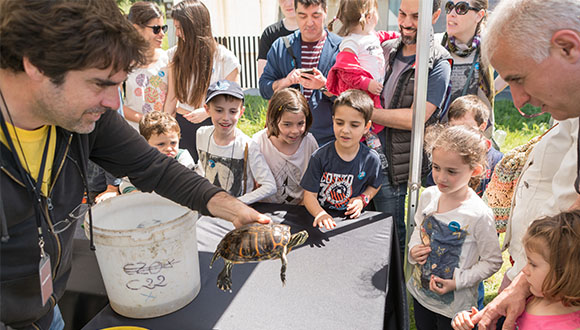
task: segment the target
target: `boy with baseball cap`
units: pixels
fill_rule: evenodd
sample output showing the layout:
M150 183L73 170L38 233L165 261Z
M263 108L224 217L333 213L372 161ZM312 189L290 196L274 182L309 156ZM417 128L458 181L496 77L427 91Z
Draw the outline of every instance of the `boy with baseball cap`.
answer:
M197 132L198 172L215 185L221 187L246 204L254 203L272 195L276 192L276 186L274 178L257 144L240 130L236 126L245 109L243 105L244 95L240 86L236 82L221 80L209 86L204 107L211 119L213 126L200 127Z

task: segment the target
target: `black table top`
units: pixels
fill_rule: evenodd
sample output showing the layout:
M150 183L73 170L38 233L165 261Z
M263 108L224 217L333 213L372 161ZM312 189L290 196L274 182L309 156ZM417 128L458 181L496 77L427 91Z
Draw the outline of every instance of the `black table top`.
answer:
M198 221L197 232L201 281L201 291L190 304L172 314L150 319L131 319L118 315L108 305L82 329L100 329L113 326L138 326L153 329L383 329L387 323L400 322L406 318L406 309L390 304L404 304L404 284L400 268L398 253L391 253L392 248L397 248L392 218L386 214L366 211L357 219L352 220L333 213L337 226L334 230L327 231L312 227L312 218L304 207L260 203L253 206L258 210L271 216L274 221L290 225L293 233L306 229L310 235L305 244L294 249L288 254L287 283L283 287L280 278L281 260L268 260L257 263L237 264L232 269L232 293L223 292L216 287L216 279L223 266L222 259L217 260L210 270L209 263L217 245L223 236L234 227L225 220L202 216ZM395 290L389 295L392 301L387 301L389 282ZM388 313L396 313L395 317L390 317Z

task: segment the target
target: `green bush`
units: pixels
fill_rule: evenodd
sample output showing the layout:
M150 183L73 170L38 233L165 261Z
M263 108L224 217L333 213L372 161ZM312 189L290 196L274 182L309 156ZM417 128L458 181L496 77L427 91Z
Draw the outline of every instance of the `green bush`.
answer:
M496 100L494 108L495 124L508 129L505 131L514 131L524 129L524 127L532 127L535 125L541 126L543 124L547 125L550 119L550 115L547 113L534 118L526 118L519 114L512 101L508 100ZM527 114L538 113L539 109L528 105L523 106L522 111Z
M550 114L545 114L532 118L525 118L516 109L512 101L508 100L497 100L494 107L495 121L495 129L504 131L507 133L505 141L501 147L501 151L505 152L510 150L517 146L524 144L534 137L543 134L549 128ZM529 114L534 113L538 113L540 109L527 105L522 108L522 112Z
M522 123L523 128L518 130L512 130L509 126L505 126L500 124L496 125L496 130L503 130L507 133L505 141L501 147L501 151L505 153L515 147L522 145L526 143L533 138L542 134L549 128L549 124L547 123L534 124L529 127L527 123Z
M260 96L246 95L244 98L245 111L243 115L240 119L238 124L238 128L243 131L246 135L251 136L265 127L266 120L267 106L268 102Z

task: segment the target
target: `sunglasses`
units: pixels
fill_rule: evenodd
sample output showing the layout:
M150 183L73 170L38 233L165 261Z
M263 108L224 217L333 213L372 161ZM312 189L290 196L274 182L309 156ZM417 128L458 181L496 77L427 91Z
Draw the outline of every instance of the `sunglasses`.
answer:
M469 3L464 1L461 1L454 4L452 1L448 1L445 5L445 9L447 14L450 14L454 8L457 15L465 15L470 10L479 11L480 9L479 8L471 7Z
M163 33L166 33L168 29L168 26L166 25L161 26L157 25L153 25L155 26L144 26L152 29L154 34L159 34L162 29Z

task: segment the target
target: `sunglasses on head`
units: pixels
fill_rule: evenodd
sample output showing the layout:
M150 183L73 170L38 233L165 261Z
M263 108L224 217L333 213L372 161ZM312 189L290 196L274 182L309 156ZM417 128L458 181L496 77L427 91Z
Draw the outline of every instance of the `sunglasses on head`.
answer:
M152 29L154 34L159 34L161 30L165 33L167 32L168 28L167 24L162 26L156 25L152 26L144 26Z
M480 9L479 8L471 7L469 3L464 1L456 2L458 3L453 3L452 1L448 1L445 5L445 9L447 14L450 14L454 8L458 16L459 15L465 15L470 10L479 11Z

